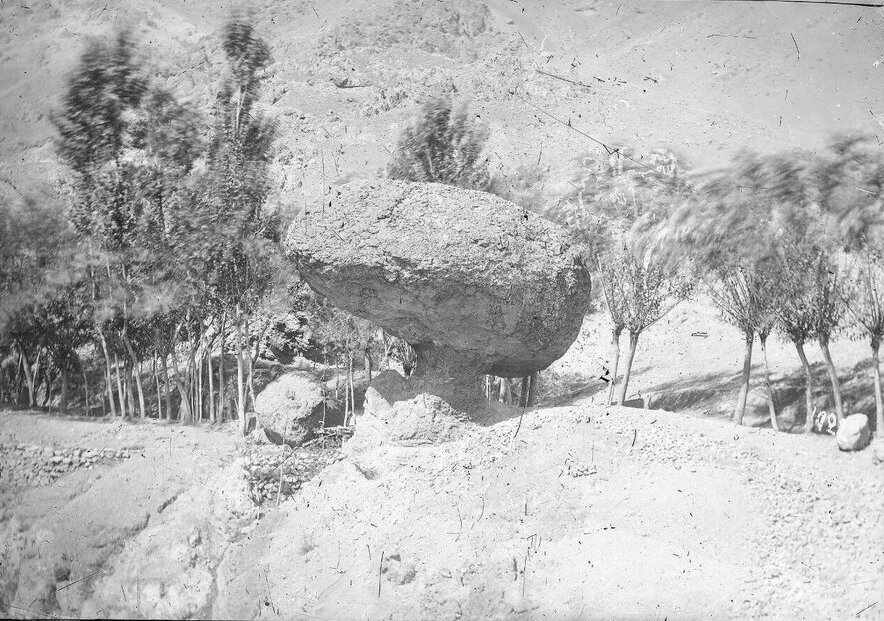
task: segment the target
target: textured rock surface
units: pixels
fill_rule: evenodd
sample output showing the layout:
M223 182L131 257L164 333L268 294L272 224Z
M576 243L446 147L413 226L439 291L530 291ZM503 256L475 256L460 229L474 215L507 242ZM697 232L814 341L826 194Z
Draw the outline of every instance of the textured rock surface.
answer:
M323 396L321 386L306 374L299 372L289 372L272 381L255 399L255 411L258 424L264 428L267 438L276 443L284 442L299 444L310 438L314 427L322 424L322 410Z
M307 209L288 231L285 249L311 287L338 306L367 319L412 343L418 351L418 366L437 366L436 359L447 359L446 366L511 377L523 376L545 367L564 354L577 335L588 304L590 289L589 273L564 231L554 224L493 195L437 184L422 184L385 180L360 180L338 187L324 206Z
M870 433L868 417L863 414L854 414L845 417L839 426L835 438L839 449L846 451L855 451L864 449L869 443L870 439Z

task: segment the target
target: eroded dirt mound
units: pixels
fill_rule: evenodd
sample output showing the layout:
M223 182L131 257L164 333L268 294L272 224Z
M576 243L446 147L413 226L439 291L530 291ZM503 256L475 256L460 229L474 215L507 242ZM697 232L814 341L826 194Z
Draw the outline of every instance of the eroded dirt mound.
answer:
M216 573L224 558L278 501L285 503L326 466L341 459L340 446L346 430L335 427L298 449L239 440L234 424L218 427L182 426L151 422L77 419L2 412L0 420L0 614L16 617L63 616L93 618L198 618L207 616L216 598Z
M214 429L125 421L92 421L5 412L0 413L0 444L15 447L12 459L21 463L5 470L17 484L14 489L5 477L0 506L0 601L0 614L29 617L56 614L67 616L145 615L140 596L151 572L145 572L144 584L132 583L134 597L125 607L116 607L112 601L100 601L84 609L106 577L117 575L112 569L120 560L119 554L146 530L156 531L172 510L185 506L178 499L190 489L214 489L216 480L235 457L236 436L230 428ZM165 556L151 553L155 572L175 573L177 565ZM170 554L192 534L189 529L179 541L171 542L179 534L171 529L165 539ZM203 498L191 510L203 511L214 506ZM131 595L127 584L125 592L116 591L122 599ZM151 590L147 587L143 604L149 601ZM186 565L188 560L175 558Z
M524 417L477 430L457 441L430 447L386 447L339 462L303 488L299 497L261 523L244 545L233 550L219 568L214 617L457 619L607 618L611 615L650 614L660 617L843 618L877 600L884 583L883 534L879 520L884 510L884 480L867 455L840 456L829 438L776 436L769 430L734 428L663 412L581 406L534 411Z

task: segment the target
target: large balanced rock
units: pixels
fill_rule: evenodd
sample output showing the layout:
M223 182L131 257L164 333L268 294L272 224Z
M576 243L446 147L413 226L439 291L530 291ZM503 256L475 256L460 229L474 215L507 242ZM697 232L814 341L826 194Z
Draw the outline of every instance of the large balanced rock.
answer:
M864 414L853 414L844 418L839 425L835 437L838 448L843 451L856 451L864 449L869 443L870 439L870 431L868 417Z
M580 255L569 243L567 233L558 226L493 195L444 185L380 180L355 181L336 189L328 203L305 211L289 230L285 248L308 284L335 305L368 319L419 348L448 349L450 355L480 372L519 378L544 368L564 354L577 335L589 301L590 277Z
M459 414L468 413L477 404L479 376L486 374L518 378L542 369L564 354L577 336L590 296L590 276L579 251L570 244L568 234L555 224L491 194L442 185L383 180L361 180L336 188L325 204L305 210L288 231L284 247L306 283L337 306L362 317L411 343L417 353L416 368L408 381L393 373L381 373L366 395L366 413L381 416L389 428L402 428L406 419L415 421L419 410L435 431L430 432L424 424L413 425L402 439L448 438Z
M306 374L298 372L290 372L282 375L273 381L256 397L254 406L257 422L264 430L268 439L275 443L301 444L312 436L314 428L321 425L323 414L323 394L322 387Z

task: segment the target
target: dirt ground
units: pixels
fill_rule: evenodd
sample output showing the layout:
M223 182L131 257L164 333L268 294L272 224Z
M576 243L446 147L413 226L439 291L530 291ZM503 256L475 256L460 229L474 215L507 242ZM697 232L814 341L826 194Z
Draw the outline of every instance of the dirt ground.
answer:
M0 443L3 453L3 546L0 551L3 563L0 572L3 601L13 616L31 616L59 612L66 616L114 616L114 608L82 607L103 580L116 571L127 551L126 547L142 533L152 531L162 535L156 544L161 548L174 534L162 532L171 505L178 514L184 507L183 499L211 486L221 473L230 473L229 466L235 459L236 436L233 428L218 429L102 420L67 419L38 414L4 412L0 421ZM47 485L12 487L9 482L15 466L15 447L32 445L42 448L127 449L130 458L88 469L77 469ZM168 560L149 553L157 571L175 572L172 566L189 560L167 548ZM142 614L138 595L124 611L129 614ZM189 529L197 528L212 515L203 515L191 522ZM192 511L203 512L207 506L193 505Z
M352 457L328 469L294 501L260 523L247 546L237 547L218 570L222 587L212 613L216 617L308 619L441 619L776 618L837 619L851 616L879 599L884 585L884 481L868 454L838 455L825 437L775 436L771 430L736 428L665 412L599 407L582 403L526 413L520 428L517 419L475 431L467 439L438 447L388 449ZM864 618L883 618L877 604L863 613Z
M430 619L884 618L884 471L868 453L839 454L830 437L772 433L762 416L746 416L752 428L736 428L726 417L736 393L742 348L739 336L703 301L681 306L641 337L628 403L653 409L603 407L601 371L611 358L605 314L593 314L576 344L540 378L538 409L444 445L352 455L327 468L280 507L254 504L244 461L253 448L237 437L236 425L219 428L54 417L33 413L0 411L0 616ZM743 145L762 150L819 147L834 130L880 131L882 9L815 4L503 0L452 3L255 0L255 20L276 58L262 104L280 121L276 203L302 205L319 198L333 177L376 175L385 165L402 125L429 93L453 87L489 125L495 173L507 179L521 165L547 173L546 191L551 200L569 190L575 156L598 148L575 130L645 151L663 144L683 155L687 169L718 167ZM36 0L0 5L0 120L1 193L9 201L53 196L52 123L70 69L89 38L130 23L157 83L205 108L224 65L217 34L230 6L213 2ZM871 413L866 344L842 339L831 348L847 391L848 411ZM784 411L802 399L798 360L790 347L775 341L770 348L778 404ZM828 407L819 349L811 347L821 407ZM460 26L476 23L481 33L469 38ZM784 429L802 421L793 407ZM340 88L342 77L362 88ZM554 124L539 109L564 120Z
M0 414L0 479L2 483L0 597L10 616L339 619L611 619L716 618L884 619L884 469L873 463L871 452L839 453L829 435L775 434L769 427L735 427L722 413L731 404L740 357L739 338L703 301L684 306L647 334L637 356L632 401L645 394L678 395L679 411L603 406L596 373L609 349L603 315L594 315L569 353L541 376L542 406L493 426L475 428L459 441L437 446L378 449L360 454L350 450L280 503L255 504L246 473L248 456L261 448L237 437L237 428L63 418L24 412ZM865 345L844 341L832 351L843 375L859 388ZM779 387L798 376L797 359L785 344L774 344L772 354ZM22 477L23 455L37 456L59 472L50 479Z

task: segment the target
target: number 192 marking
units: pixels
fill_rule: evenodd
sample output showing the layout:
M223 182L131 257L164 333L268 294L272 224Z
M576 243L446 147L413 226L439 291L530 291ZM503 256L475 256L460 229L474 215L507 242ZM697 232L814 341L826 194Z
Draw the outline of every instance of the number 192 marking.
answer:
M827 433L833 435L835 434L837 425L837 416L833 413L828 413L824 411L820 411L814 415L814 426L819 433Z

